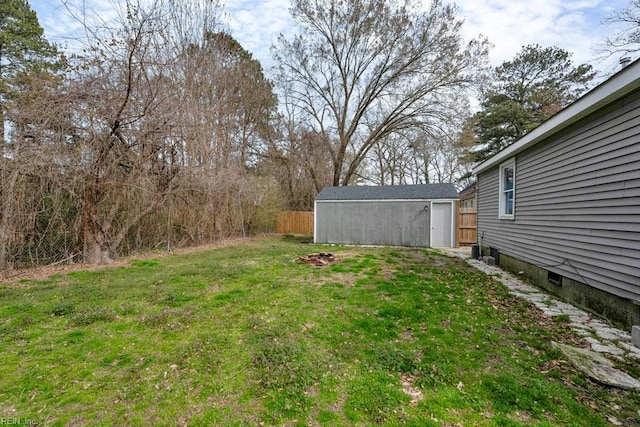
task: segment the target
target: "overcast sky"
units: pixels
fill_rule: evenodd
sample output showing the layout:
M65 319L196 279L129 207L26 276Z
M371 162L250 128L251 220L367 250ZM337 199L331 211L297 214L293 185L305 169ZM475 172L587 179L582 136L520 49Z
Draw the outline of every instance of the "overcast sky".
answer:
M606 26L601 22L613 12L628 7L628 0L458 0L460 15L465 21L463 34L468 40L482 33L495 45L490 54L491 64L496 65L512 58L524 45L537 43L544 47L556 46L573 53L573 59L576 64L588 62L601 72L610 73L617 67L617 58L607 61L595 60L594 45L603 41L612 28ZM267 68L271 63L270 47L281 33L292 34L293 26L289 13L290 0L224 0L225 19L233 36ZM41 24L45 29L45 35L49 40L60 44L73 29L79 27L66 13L61 0L31 0L30 4L37 13ZM103 17L108 16L116 0L86 0L84 4L99 12ZM66 0L71 3L82 4L84 0ZM425 6L431 0L424 0Z

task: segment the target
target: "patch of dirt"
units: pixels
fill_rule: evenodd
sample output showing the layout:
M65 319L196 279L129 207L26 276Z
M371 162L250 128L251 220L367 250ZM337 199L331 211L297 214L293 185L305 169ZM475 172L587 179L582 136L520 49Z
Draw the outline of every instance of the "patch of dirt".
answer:
M531 413L527 411L514 411L516 412L507 415L508 417L509 418L520 423L529 424L530 424L532 417Z
M329 284L340 284L347 288L354 286L359 276L352 273L334 273L332 272L331 276L323 277L315 277L308 279L308 284L313 285L319 286L323 286Z
M303 333L308 331L313 328L317 326L316 323L312 322L308 322L304 324L303 323L301 330Z
M444 267L453 266L457 269L464 272L475 271L473 267L464 262L460 262L459 258L451 256L441 253L437 250L425 248L418 249L408 250L403 252L406 256L407 260L421 264L427 264L431 266L440 268Z
M405 373L402 373L400 377L403 392L412 398L408 405L414 406L424 398L422 392L414 385L415 381L415 377Z
M404 331L400 333L400 338L405 341L411 342L415 342L417 340L416 339L415 335L414 335L411 327L406 327Z

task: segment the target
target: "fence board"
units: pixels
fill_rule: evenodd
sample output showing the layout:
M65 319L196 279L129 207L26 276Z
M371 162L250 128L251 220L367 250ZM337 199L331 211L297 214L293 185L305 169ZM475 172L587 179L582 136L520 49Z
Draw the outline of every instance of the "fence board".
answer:
M477 243L477 213L476 209L464 208L460 208L460 203L459 200L456 204L457 214L457 230L456 234L458 246L470 246Z
M313 234L314 230L314 211L305 211L300 212L292 211L285 211L278 214L276 231L281 234L291 233L300 234Z

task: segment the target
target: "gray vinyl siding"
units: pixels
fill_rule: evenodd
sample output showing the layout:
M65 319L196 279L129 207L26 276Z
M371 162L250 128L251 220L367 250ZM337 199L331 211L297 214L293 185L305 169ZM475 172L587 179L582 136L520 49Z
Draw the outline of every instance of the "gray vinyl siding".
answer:
M315 238L318 243L364 244L400 246L429 246L429 213L423 208L429 201L413 200L411 201L316 201L315 214L316 221L315 228Z
M506 254L621 297L640 301L640 100L637 92L599 113L595 113L563 132L516 155L515 194L515 220L499 220L498 215L499 191L499 166L478 174L478 234L484 246L494 247Z

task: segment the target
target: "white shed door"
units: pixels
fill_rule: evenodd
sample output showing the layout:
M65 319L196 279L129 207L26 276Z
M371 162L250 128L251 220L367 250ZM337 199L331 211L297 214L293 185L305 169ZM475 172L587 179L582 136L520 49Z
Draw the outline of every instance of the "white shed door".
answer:
M452 203L449 202L445 203L434 203L432 205L431 230L431 247L437 247L448 248L452 247Z

